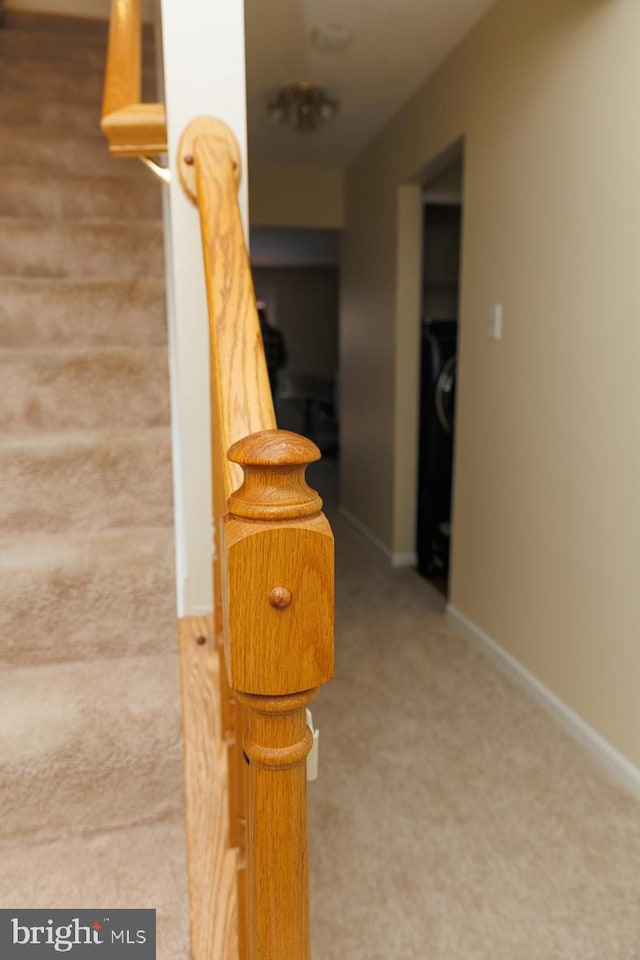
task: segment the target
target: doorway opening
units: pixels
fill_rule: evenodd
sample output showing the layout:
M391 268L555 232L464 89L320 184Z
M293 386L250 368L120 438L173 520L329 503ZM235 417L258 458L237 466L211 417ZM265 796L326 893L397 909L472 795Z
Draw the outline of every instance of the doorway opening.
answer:
M268 325L276 330L284 351L272 380L272 390L278 427L304 435L314 441L322 452L322 460L310 466L307 480L321 492L326 509L337 505L339 442L338 351L339 257L339 230L329 229L251 227L251 265L256 297Z
M462 214L463 199L462 192L462 143L454 156L448 155L446 166L441 167L424 182L422 202L422 276L420 338L419 446L418 453L417 542L418 570L447 598L449 593L449 570L452 538L453 460L455 433L456 366L458 332Z

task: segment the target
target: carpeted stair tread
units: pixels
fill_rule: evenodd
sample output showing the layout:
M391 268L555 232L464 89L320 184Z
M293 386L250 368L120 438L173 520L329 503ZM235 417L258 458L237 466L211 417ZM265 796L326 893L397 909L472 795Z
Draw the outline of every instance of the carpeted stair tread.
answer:
M4 22L5 28L27 29L36 37L41 32L57 37L64 36L73 39L79 45L83 43L88 39L99 39L106 43L109 26L107 20L88 17L67 17L56 13L50 14L40 11L34 11L15 9L5 9L4 14Z
M169 391L166 347L134 349L128 348L58 349L53 351L17 350L0 350L0 431L7 432L78 430L110 430L165 426L169 424Z
M0 525L6 533L58 532L66 530L95 530L130 526L165 525L172 523L171 456L169 429L156 428L115 432L89 432L0 436L0 475L3 479L3 495L0 504Z
M9 842L0 845L0 903L46 909L91 908L157 908L157 960L187 960L189 953L184 824L182 816L171 816L148 825L110 831L101 830L91 835L37 843Z
M104 74L106 50L106 35L95 36L85 35L80 44L76 35L66 35L62 32L52 35L41 31L37 33L27 28L14 27L9 30L0 30L0 57L3 61L16 60L20 61L31 60L44 61L51 64L58 64L64 68L68 64L78 64L89 71L96 70ZM148 67L154 67L155 55L153 44L145 41L142 48L143 64Z
M169 588L173 579L173 529L157 526L51 535L37 533L10 538L0 536L0 635L5 638L0 651L0 662L19 665L167 652L175 649L174 598Z
M76 87L82 85L83 89L76 91L84 98L87 91L87 82L104 84L104 56L93 66L85 60L73 62L62 59L52 61L41 57L33 57L27 52L23 57L15 58L0 56L0 78L5 89L9 87L16 90L31 90L35 91L41 87L46 89L48 83L51 95L58 92L58 85L71 82ZM102 86L96 88L90 100L94 103L102 98Z
M165 294L163 278L157 277L121 280L12 277L0 277L0 343L7 348L41 348L49 346L158 346L166 343Z
M139 276L163 276L162 223L147 221L136 222L111 220L43 222L37 219L5 218L0 218L0 274L32 276L133 278Z
M52 174L59 172L81 176L88 173L114 177L136 177L146 182L150 175L141 164L114 158L109 154L106 142L98 127L88 129L82 137L78 136L71 138L65 133L49 132L45 133L37 126L14 127L10 125L0 127L0 167L20 167L26 171L30 166L49 167Z
M11 125L15 131L30 126L38 126L53 133L84 136L99 128L100 118L100 106L96 104L83 104L72 101L66 102L47 96L34 97L33 93L26 91L0 90L0 125L5 126Z
M0 31L0 55L3 61L12 60L22 61L36 59L44 59L64 65L73 62L104 69L107 43L107 38L105 33L94 36L85 36L79 44L77 36L58 32L53 35L49 32L35 31L27 26L15 26Z
M4 24L12 34L14 29L29 31L36 41L41 34L57 38L65 38L79 45L96 40L106 43L109 29L109 22L107 18L82 17L53 13L49 14L42 11L32 11L13 9L5 9L4 14ZM142 44L153 44L154 29L152 24L145 21L142 27Z
M158 908L159 960L186 960L188 948L181 743L176 645L171 454L163 244L160 187L139 162L112 160L98 125L107 24L7 13L8 28L0 32L0 373L3 395L0 405L0 703L0 904L28 907L141 906ZM154 55L147 40L142 46L147 97L153 99Z
M50 65L46 61L26 59L20 61L0 59L0 86L17 90L24 90L36 95L40 93L72 100L83 103L95 103L101 100L104 77L104 67L100 68L92 67L85 63L55 63ZM142 101L155 101L155 73L153 69L146 68L142 72Z
M161 195L159 183L148 174L145 178L138 175L139 162L131 160L117 160L118 172L99 175L62 171L58 167L25 165L19 168L4 167L0 184L0 216L33 218L42 217L53 219L82 219L107 218L127 220L159 219L161 215Z
M76 834L149 822L180 810L182 799L178 666L176 652L156 655L22 667L6 667L0 670L0 687L3 709L0 719L0 836L6 838L26 834L36 837L57 837L71 831Z

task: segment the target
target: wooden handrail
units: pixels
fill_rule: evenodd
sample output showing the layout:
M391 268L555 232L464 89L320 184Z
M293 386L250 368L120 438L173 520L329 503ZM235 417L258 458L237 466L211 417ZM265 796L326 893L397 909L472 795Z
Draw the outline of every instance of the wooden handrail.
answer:
M277 428L237 195L241 162L234 136L222 122L204 117L191 122L182 136L177 161L182 186L199 210L209 319L211 386L212 499L215 536L213 629L199 631L197 656L184 635L180 638L192 959L199 960L236 960L221 950L232 925L230 899L220 904L220 890L229 891L213 863L235 872L237 895L237 956L241 960L310 960L306 760L313 739L306 722L306 707L333 672L333 537L318 495L305 484L305 467L320 455L314 443ZM161 103L141 104L141 0L112 0L101 126L114 157L147 157L167 152L166 113ZM228 762L228 825L217 831L211 807L223 793L219 754L221 737ZM211 716L216 645L226 666L219 670L220 717Z
M252 279L237 198L240 175L240 156L233 134L225 124L211 118L200 118L191 122L183 134L178 153L179 171L184 188L199 209L210 327L213 450L214 462L215 517L221 517L226 511L226 504L233 491L242 483L242 470L227 458L227 452L236 441L256 432L276 428L276 421L255 300Z
M142 103L141 70L141 0L112 0L101 118L101 128L107 139L111 154L117 157L152 156L167 152L167 137L165 111L164 105L159 103Z
M306 758L313 740L306 724L306 706L333 673L333 535L321 511L322 499L304 482L305 467L321 455L313 443L293 433L277 430L246 247L237 199L240 172L238 148L230 130L218 120L202 117L189 123L178 150L178 167L185 192L199 208L210 328L213 489L213 508L216 543L214 573L216 604L215 624L223 642L227 677L236 705L233 723L235 749L230 755L232 789L230 818L237 823L236 838L247 867L247 885L239 884L240 956L256 960L310 960L307 842Z
M212 512L214 520L214 630L222 661L225 657L223 602L223 547L220 522L232 491L241 484L242 470L228 460L226 453L233 443L253 431L275 428L276 421L265 362L261 352L261 336L238 205L235 199L240 175L240 159L237 144L225 125L209 118L192 121L180 140L178 169L183 187L193 203L199 207L209 316L211 384ZM248 943L250 923L248 912L247 866L248 803L249 785L243 743L248 721L229 684L228 670L220 670L220 697L227 745L230 845L238 851L238 960L250 957ZM202 873L198 858L209 855L189 840L189 871ZM202 918L206 908L191 902L192 921ZM214 178L203 173L210 165L217 171ZM234 200L221 205L220 198L225 195ZM208 891L200 890L196 897L208 898ZM188 805L190 790L198 787L186 784ZM228 276L239 278L231 287ZM192 922L192 942L197 938ZM197 140L198 162L194 156ZM221 256L221 237L225 248Z

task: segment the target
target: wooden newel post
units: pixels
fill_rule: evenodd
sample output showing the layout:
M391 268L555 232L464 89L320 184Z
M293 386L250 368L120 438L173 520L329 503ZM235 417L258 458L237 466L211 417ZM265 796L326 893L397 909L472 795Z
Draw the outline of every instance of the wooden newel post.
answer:
M306 758L313 741L306 723L306 708L322 684L333 676L333 620L334 604L333 535L321 509L322 499L307 486L304 475L307 465L321 456L314 443L289 431L267 430L237 441L228 452L229 459L243 467L244 484L230 496L224 524L224 586L225 654L230 684L247 709L248 723L243 746L249 761L249 819L247 852L249 879L249 936L251 960L310 960L306 775Z

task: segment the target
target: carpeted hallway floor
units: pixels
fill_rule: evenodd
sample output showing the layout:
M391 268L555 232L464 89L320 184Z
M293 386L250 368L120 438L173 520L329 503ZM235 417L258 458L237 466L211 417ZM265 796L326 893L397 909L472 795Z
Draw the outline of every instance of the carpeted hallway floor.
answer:
M157 906L161 960L187 957L186 891L174 599L167 356L159 188L139 163L111 160L98 126L107 27L8 14L8 27L0 32L0 633L0 903L4 907Z
M41 29L37 22L0 31L0 465L2 522L0 540L0 907L138 906L158 908L159 960L186 960L188 953L173 590L166 359L158 188L136 163L110 161L97 125L105 30L60 24ZM313 715L322 732L320 778L310 789L314 960L640 960L640 809L471 647L443 613L442 599L411 571L395 570L336 513L333 466L311 469L326 499L337 540L337 675L317 699Z
M337 677L320 693L313 712L321 736L319 781L310 785L311 862L314 956L321 960L634 960L640 959L640 805L610 781L548 717L476 650L444 612L444 599L412 570L390 570L387 562L335 509L335 470L319 464L316 483L322 490L337 543Z

